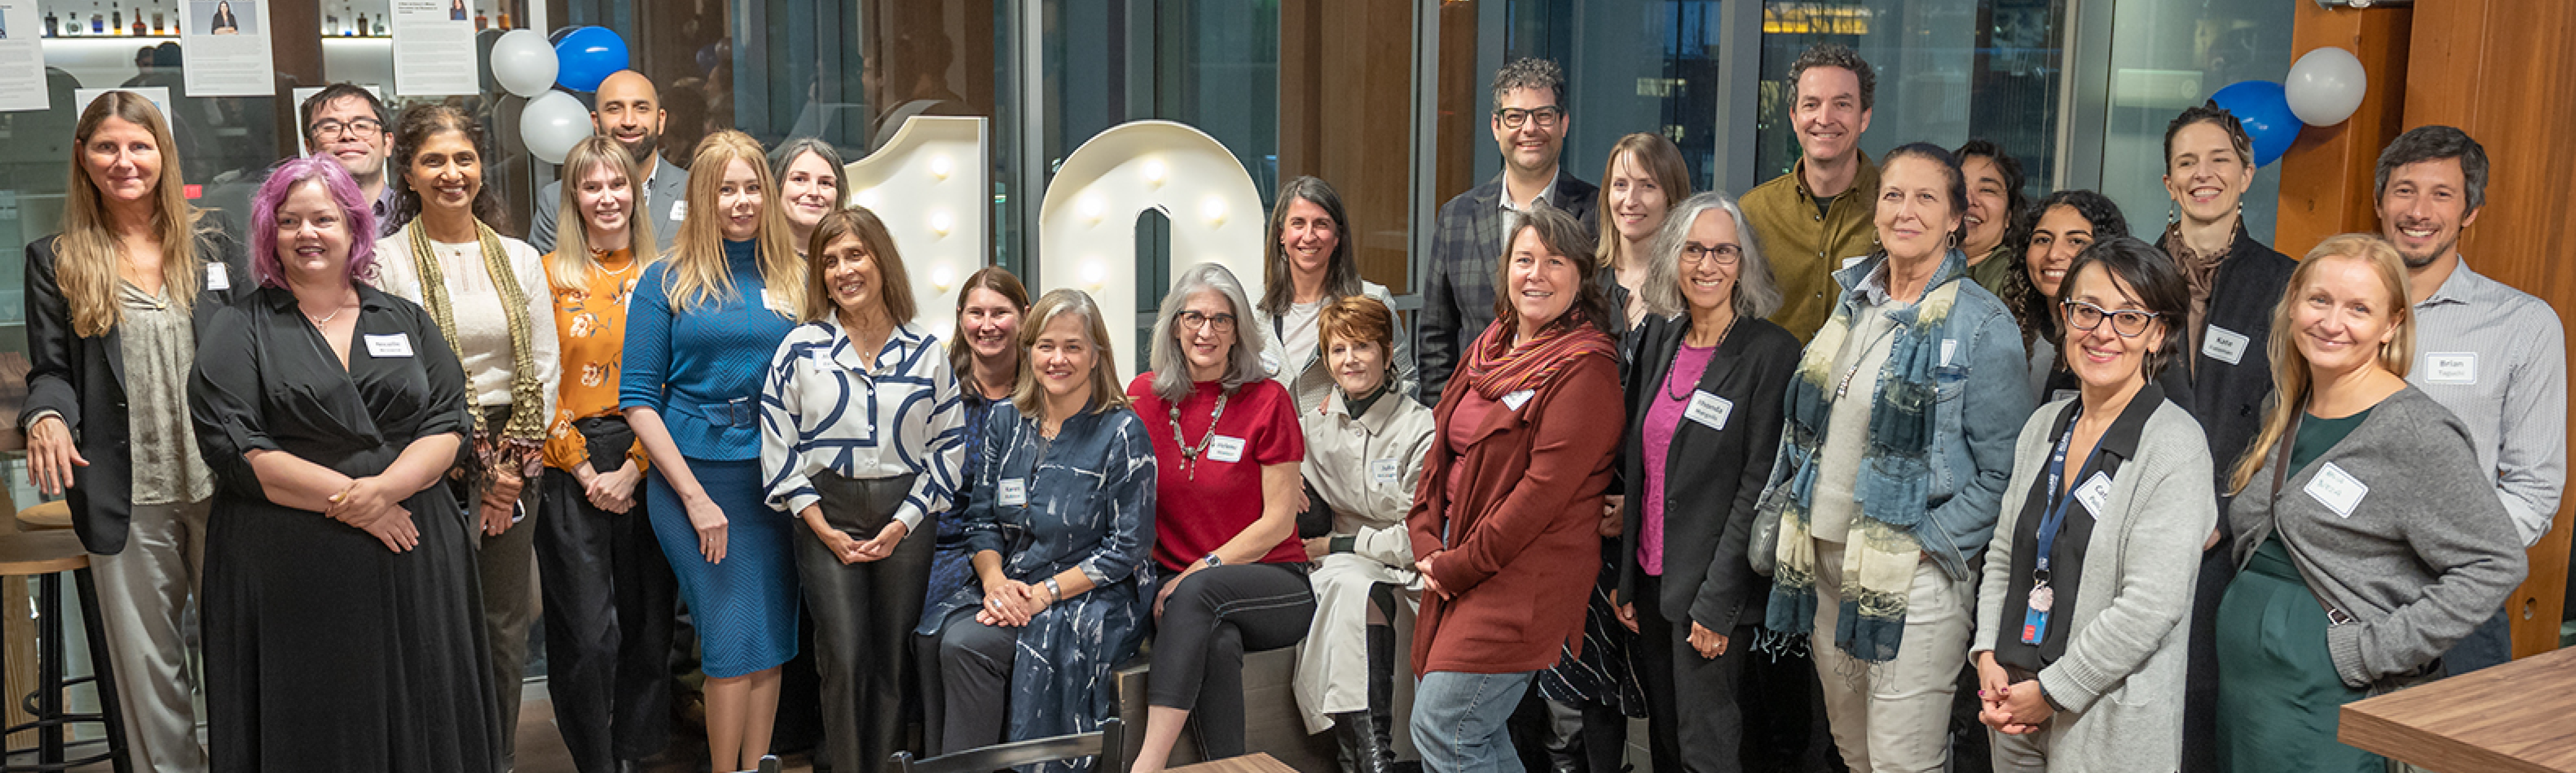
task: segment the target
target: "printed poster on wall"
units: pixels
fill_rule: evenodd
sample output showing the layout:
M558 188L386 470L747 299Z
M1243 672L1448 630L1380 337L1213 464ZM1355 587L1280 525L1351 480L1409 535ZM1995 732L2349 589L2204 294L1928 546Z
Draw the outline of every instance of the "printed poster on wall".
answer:
M428 96L471 95L479 93L480 68L472 23L467 13L464 0L391 0L395 90L397 96Z
M170 94L167 86L138 86L133 87L82 88L74 90L72 114L76 116L86 111L89 105L103 94L113 91L127 91L142 96L152 103L162 114L165 123L171 123L174 134L179 131L171 112Z
M194 97L219 96L273 96L275 80L266 12L272 0L184 0L181 27L187 67L183 68L185 94Z
M46 85L41 45L42 31L36 0L0 0L0 111L43 110L47 108L48 92Z

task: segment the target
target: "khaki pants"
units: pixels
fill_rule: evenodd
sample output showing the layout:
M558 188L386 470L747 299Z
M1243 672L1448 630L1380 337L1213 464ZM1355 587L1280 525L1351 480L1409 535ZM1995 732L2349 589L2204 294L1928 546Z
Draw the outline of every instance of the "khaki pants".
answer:
M1833 735L1847 766L1856 773L1936 773L1947 766L1947 722L1973 626L1972 599L1965 584L1952 581L1929 559L1917 563L1908 597L1904 631L1896 659L1876 665L1859 661L1834 645L1841 595L1844 544L1816 541L1819 606L1811 646Z
M199 588L210 501L132 506L127 545L119 554L92 556L93 574L100 596L100 613L109 641L109 656L122 709L129 758L151 771L187 773L207 770L206 750L198 743L192 693L199 683L189 664L191 632L182 625L183 613Z

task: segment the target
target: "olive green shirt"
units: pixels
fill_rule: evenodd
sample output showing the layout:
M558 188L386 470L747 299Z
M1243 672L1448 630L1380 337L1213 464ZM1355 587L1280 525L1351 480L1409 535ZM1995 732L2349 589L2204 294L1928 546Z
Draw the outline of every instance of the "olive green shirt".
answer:
M1789 172L1756 187L1742 197L1741 206L1756 235L1761 253L1773 269L1784 303L1770 318L1804 342L1811 338L1829 319L1839 294L1832 275L1848 259L1868 255L1874 248L1874 193L1879 184L1879 169L1866 154L1861 152L1854 181L1820 216L1803 177L1803 157Z
M2004 286L2010 275L2011 263L2008 246L1999 244L1981 261L1967 268L1965 273L1969 279L1998 297L2004 297Z

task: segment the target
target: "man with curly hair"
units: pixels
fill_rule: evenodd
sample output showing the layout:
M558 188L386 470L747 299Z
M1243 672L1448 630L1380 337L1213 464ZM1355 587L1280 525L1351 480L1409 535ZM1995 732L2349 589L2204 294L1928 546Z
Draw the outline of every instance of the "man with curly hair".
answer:
M1872 191L1878 186L1878 169L1857 144L1871 122L1876 73L1848 46L1821 42L1805 50L1791 65L1792 96L1791 125L1803 155L1787 173L1753 188L1740 201L1765 256L1771 259L1785 302L1770 318L1804 341L1813 336L1831 313L1837 293L1830 273L1871 251L1874 239Z

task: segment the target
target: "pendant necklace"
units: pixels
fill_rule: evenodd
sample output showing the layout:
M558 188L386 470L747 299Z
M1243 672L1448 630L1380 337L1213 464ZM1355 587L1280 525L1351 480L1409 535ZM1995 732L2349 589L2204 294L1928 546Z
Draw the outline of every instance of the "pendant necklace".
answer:
M1184 443L1185 434L1179 423L1180 408L1177 402L1169 407L1169 417L1175 442L1183 456L1185 469L1190 479L1195 480L1195 462L1215 438L1217 426L1232 390L1222 390L1213 408L1209 427L1195 446Z
M1710 346L1712 359L1716 348L1721 347L1737 323L1741 321L1741 314L1729 321L1727 326ZM1668 375L1665 387L1665 395L1673 401L1680 402L1687 398L1688 393L1676 394L1671 391L1673 382L1678 381L1678 371ZM1687 346L1687 334L1682 345ZM1697 383L1695 378L1690 384Z

